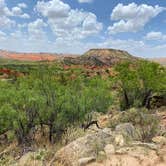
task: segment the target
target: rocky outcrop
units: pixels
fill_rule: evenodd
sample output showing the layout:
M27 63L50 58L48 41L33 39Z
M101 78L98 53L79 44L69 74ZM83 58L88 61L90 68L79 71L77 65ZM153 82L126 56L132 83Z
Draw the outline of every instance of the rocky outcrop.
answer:
M166 149L165 141L165 137L153 137L153 143L146 143L138 141L135 141L137 137L137 132L133 125L129 123L118 124L113 132L110 128L106 128L98 130L91 132L89 131L87 135L76 140L59 150L55 155L55 160L61 163L66 166L104 166L114 166L118 165L129 166L133 166L133 162L135 166L149 165L159 165L166 164L166 158L164 157L166 154L165 147ZM104 157L103 161L98 163L98 158L102 158L100 156Z
M56 153L56 159L63 163L64 165L75 166L79 165L79 163L80 159L85 158L97 158L99 152L104 151L105 151L106 155L112 154L115 153L115 148L125 146L127 142L126 138L129 137L132 139L132 136L135 135L135 131L133 125L128 123L129 124L122 124L114 131L113 131L109 128L105 128L92 133L78 139L68 145L60 150ZM125 137L121 134L125 133ZM130 132L125 132L128 131Z
M55 158L64 164L70 166L75 166L79 165L79 162L81 158L90 158L88 157L96 158L99 151L103 150L106 145L114 141L114 138L111 129L106 130L107 129L103 130L98 131L100 132L89 134L76 140L65 147L58 151Z

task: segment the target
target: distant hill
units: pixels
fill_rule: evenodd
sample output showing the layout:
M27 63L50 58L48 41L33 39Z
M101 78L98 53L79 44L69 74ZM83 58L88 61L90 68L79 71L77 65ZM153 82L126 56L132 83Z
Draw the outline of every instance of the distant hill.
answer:
M129 61L135 61L139 59L131 55L127 52L122 50L110 49L90 49L89 51L82 55L61 54L41 53L22 53L12 52L8 51L0 50L0 57L4 59L10 60L27 61L59 61L64 64L67 65L83 65L106 66L110 66L119 63L119 62L128 60Z
M129 60L130 62L130 60L134 61L139 59L131 55L127 52L122 50L110 49L90 49L90 50L81 56L77 57L64 57L64 59L63 60L65 64L69 64L84 65L91 65L104 66L102 65L110 66L118 63L122 61Z
M25 61L43 61L45 60L52 61L56 59L57 59L57 54L41 53L21 53L13 52L2 50L0 50L0 57L6 59L14 60Z
M150 59L150 60L160 64L166 66L166 57L162 57L164 58L156 58Z

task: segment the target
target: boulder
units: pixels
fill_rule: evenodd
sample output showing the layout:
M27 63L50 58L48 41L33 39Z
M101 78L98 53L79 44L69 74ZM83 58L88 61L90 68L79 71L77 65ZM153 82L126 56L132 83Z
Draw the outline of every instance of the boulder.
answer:
M87 158L92 157L92 158L97 157L97 154L104 149L105 146L110 143L114 141L114 138L112 134L111 136L111 129L106 129L104 130L100 130L100 131L96 133L92 133L78 139L72 142L58 151L56 154L56 159L66 165L73 166L77 166L79 162L79 159L83 158Z

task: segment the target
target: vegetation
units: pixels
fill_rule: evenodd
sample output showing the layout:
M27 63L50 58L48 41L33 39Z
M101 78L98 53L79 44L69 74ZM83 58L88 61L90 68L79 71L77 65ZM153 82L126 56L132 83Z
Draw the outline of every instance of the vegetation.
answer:
M137 131L137 139L142 140L140 141L146 142L151 141L152 138L158 133L159 129L159 119L152 113L147 110L148 109L142 108L138 109L132 108L124 112L123 112L118 116L114 119L111 120L109 124L109 127L113 128L117 126L118 124L123 123L132 123L135 127Z
M48 139L52 144L69 134L70 127L77 130L80 126L84 127L89 125L93 120L92 116L93 112L97 112L106 113L108 109L115 101L120 100L120 106L122 111L135 107L144 108L151 109L151 103L154 94L165 95L166 85L166 73L164 68L155 63L145 61L133 62L127 62L120 64L115 67L116 74L112 76L103 77L100 73L96 72L93 76L89 76L89 68L87 69L79 67L75 68L64 69L64 66L54 63L32 64L32 66L29 64L23 65L23 71L27 74L18 75L11 81L0 81L0 135L4 135L10 133L17 141L20 145L25 144L29 146L34 142L37 131L40 128L41 133L45 134L45 127L47 130ZM143 129L142 139L152 138L150 134L156 133L155 125L158 123L152 120L152 117L143 118L141 110L128 115L127 116L128 120L124 117L125 121L132 121L134 117L138 117L138 124L145 127L150 126L149 131ZM9 64L7 64L6 68L20 72L22 72L20 66ZM77 137L76 133L69 140L65 137L65 143ZM115 92L119 94L119 98L111 94ZM0 68L4 68L3 64ZM116 89L114 88L116 84Z
M0 93L0 104L1 102L0 113L1 117L0 122L0 134L4 134L8 131L14 132L16 138L19 144L28 144L32 143L35 133L35 129L39 126L43 129L43 126L47 126L49 130L49 141L52 142L59 139L70 125L76 126L80 126L86 119L87 115L94 111L99 112L106 112L108 108L112 101L110 90L107 82L106 82L99 77L95 77L91 79L84 78L83 76L79 76L73 80L70 77L70 73L66 73L58 66L41 66L35 71L33 71L27 76L19 78L13 83L9 82L0 82L0 85L2 90ZM80 72L76 70L75 73Z
M165 85L166 79L166 71L164 67L162 67L158 64L151 62L145 61L141 61L139 62L134 64L129 62L120 64L121 65L117 65L116 70L117 72L118 70L118 77L116 78L116 82L118 83L120 91L119 96L120 94L121 106L122 110L128 109L132 107L145 107L150 110L150 103L152 99L154 94L156 94L165 95L166 91L166 83Z

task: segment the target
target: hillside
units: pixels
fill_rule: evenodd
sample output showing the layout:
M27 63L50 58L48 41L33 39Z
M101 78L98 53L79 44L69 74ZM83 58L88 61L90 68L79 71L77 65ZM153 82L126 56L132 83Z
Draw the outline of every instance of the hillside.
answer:
M65 64L69 64L84 65L88 65L105 66L110 66L118 63L122 61L129 60L133 61L137 60L137 58L131 55L127 52L122 50L110 49L90 49L89 51L82 55L83 56L73 58L69 57L64 57L63 61L64 61Z
M32 62L39 61L59 61L64 64L67 65L81 65L100 66L111 66L118 63L122 61L127 61L125 60L134 61L139 59L131 55L127 52L122 50L110 49L91 49L82 55L62 54L41 53L22 53L12 52L8 51L0 50L0 57L5 60L9 60L26 61L34 61Z

